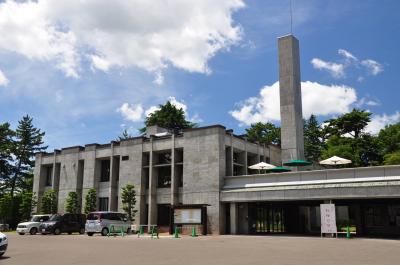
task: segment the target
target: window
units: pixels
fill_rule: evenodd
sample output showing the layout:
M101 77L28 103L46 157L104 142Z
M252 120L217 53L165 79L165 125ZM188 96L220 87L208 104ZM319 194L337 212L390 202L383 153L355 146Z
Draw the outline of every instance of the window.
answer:
M102 160L101 163L101 177L100 181L103 182L108 182L110 179L110 160Z
M159 167L158 170L158 185L156 185L160 188L164 188L172 186L171 185L171 167L167 166L169 167Z
M102 197L100 198L99 199L99 211L108 211L108 204L109 198L107 197Z
M163 153L159 153L158 156L158 163L156 164L170 164L171 162L172 157L171 156L171 152L167 152Z
M169 226L170 224L170 205L166 204L157 204L158 208L157 221L157 225L162 226Z
M46 167L46 186L52 186L52 166L48 166L50 167Z
M122 161L126 161L129 160L129 156L122 156Z
M385 212L387 209L385 205L371 205L373 206L368 206L366 209L366 226L371 227L375 227L384 226L385 224L385 217L387 216Z

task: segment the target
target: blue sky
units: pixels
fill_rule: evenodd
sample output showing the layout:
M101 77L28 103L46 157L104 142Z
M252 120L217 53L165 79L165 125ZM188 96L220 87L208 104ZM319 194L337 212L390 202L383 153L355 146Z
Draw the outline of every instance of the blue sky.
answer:
M116 138L125 128L135 135L142 126L145 115L169 99L184 110L188 118L202 126L220 123L240 135L252 122L269 121L279 124L277 38L290 32L289 1L228 0L224 1L114 1L90 0L82 4L72 1L39 0L34 2L0 1L0 108L0 122L9 122L15 127L22 116L29 113L34 119L35 125L46 132L45 140L50 149L92 143L106 143ZM369 110L374 114L368 130L374 134L385 125L400 121L399 89L400 57L400 33L399 1L308 1L293 0L293 32L300 42L303 103L303 115L317 114L320 121L337 116L356 107Z

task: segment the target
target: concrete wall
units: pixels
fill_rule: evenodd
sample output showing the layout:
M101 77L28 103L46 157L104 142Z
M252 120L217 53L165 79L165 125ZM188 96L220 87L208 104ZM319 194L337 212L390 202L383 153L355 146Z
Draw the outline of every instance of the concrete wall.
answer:
M382 166L376 167L339 169L282 173L229 177L225 177L225 185L221 193L221 201L228 202L263 201L292 200L328 199L367 198L400 198L400 166Z

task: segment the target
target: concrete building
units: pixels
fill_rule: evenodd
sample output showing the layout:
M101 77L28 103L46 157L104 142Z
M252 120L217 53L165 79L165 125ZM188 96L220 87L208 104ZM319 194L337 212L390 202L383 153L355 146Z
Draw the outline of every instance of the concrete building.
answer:
M149 127L145 136L103 145L94 144L65 148L49 153L37 153L34 176L34 189L40 201L46 189L54 189L58 195L58 210L64 212L66 197L70 191L77 191L82 205L89 189L95 187L98 193L98 210L121 210L121 188L128 184L134 184L137 192L137 212L136 225L156 225L164 227L199 225L203 232L219 234L258 234L275 233L320 234L320 203L335 203L338 230L350 226L356 229L357 235L395 237L400 237L400 166L393 166L320 170L294 169L294 172L263 174L247 167L263 160L276 166L293 159L304 159L304 148L300 77L299 43L295 36L289 35L278 39L281 116L281 148L274 146L262 146L235 135L231 131L220 125L185 130L180 134L171 134L159 127Z
M78 192L80 203L84 206L84 198L90 188L96 188L98 195L98 210L122 211L121 194L121 188L128 184L134 184L136 188L138 212L136 218L136 224L145 224L169 227L170 223L170 206L199 205L207 205L207 230L212 233L224 233L225 217L224 205L220 203L219 196L226 176L244 175L258 173L247 168L248 166L262 161L280 165L280 148L273 146L262 146L248 141L244 138L235 135L220 125L185 130L182 134L171 134L156 126L149 127L145 136L103 145L95 144L65 148L49 153L37 153L36 158L34 189L40 201L46 189L54 189L58 195L58 206L59 212L64 212L66 199L69 192L74 191Z

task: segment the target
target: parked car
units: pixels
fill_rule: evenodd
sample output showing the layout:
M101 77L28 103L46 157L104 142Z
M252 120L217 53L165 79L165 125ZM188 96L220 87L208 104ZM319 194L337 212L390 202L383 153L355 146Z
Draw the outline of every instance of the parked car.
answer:
M109 232L109 228L110 229L112 225L117 231L121 229L125 232L129 234L131 231L131 224L132 223L128 222L126 214L117 212L93 212L88 214L85 229L88 236L93 236L94 233L101 233L102 236L106 236Z
M8 239L6 235L0 232L0 256L3 256L7 249L8 245Z
M40 224L39 229L40 233L45 234L53 234L58 235L62 233L66 233L70 234L74 232L78 232L81 234L85 234L85 226L86 218L84 214L72 214L68 213L63 215L57 214L51 216L49 220Z
M20 223L19 223L16 230L18 234L23 235L27 233L31 233L29 234L34 235L39 231L39 227L42 222L47 221L50 219L51 215L45 214L47 215L33 215L30 220L31 221Z

